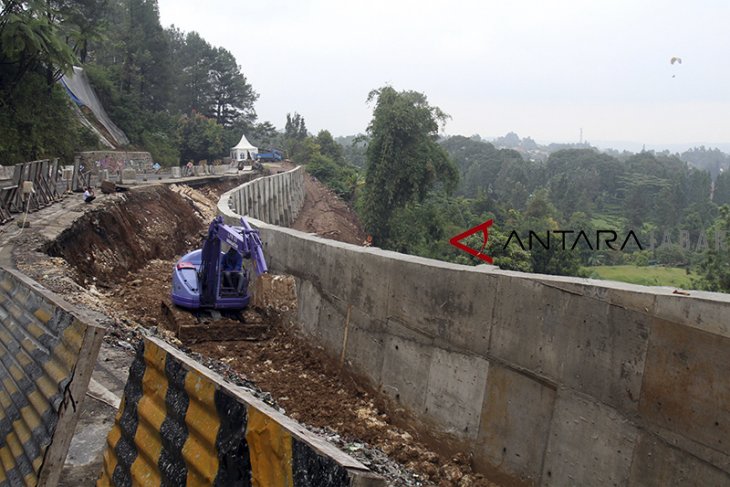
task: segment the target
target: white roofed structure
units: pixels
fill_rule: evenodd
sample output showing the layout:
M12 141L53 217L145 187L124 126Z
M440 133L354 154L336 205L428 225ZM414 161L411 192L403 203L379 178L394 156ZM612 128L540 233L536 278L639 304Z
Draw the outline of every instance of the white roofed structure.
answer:
M244 133L239 143L235 147L231 149L231 157L233 161L254 160L256 155L258 151L257 147L253 146L246 138Z

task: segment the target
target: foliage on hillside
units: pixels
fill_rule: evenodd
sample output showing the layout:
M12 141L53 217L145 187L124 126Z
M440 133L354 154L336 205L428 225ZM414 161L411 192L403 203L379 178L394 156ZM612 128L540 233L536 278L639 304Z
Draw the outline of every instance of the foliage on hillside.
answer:
M76 121L67 104L65 95L56 82L75 60L74 50L62 40L69 33L57 20L63 11L51 2L3 0L0 4L0 88L0 164L11 164L36 159L61 156L66 160L72 160L74 150L81 144L95 144L89 133Z
M76 124L68 102L55 82L73 65L82 65L110 117L129 137L132 147L149 150L157 161L175 165L180 159L221 158L237 142L243 132L251 133L254 144L259 136L269 136L272 124L257 124L254 104L258 96L244 75L232 54L226 49L212 46L195 32L185 33L173 27L165 30L160 24L157 0L96 0L26 1L4 0L0 18L1 58L0 91L3 107L0 124L0 162L7 163L50 155L67 155L96 143ZM205 136L193 143L194 149L179 135L189 129L190 121L204 117L216 125L215 136Z
M719 171L714 181L711 173L689 165L677 155L648 152L622 154L621 158L587 148L555 150L544 162L526 160L515 150L497 148L474 137L453 136L440 143L453 160L460 176L454 197L435 188L394 208L385 229L368 226L370 232L385 232L389 237L381 242L385 248L460 263L483 263L447 244L450 238L491 218L495 223L489 230L487 252L501 268L543 273L584 276L590 273L590 266L605 265L645 266L649 264L676 266L697 272L693 287L730 292L730 283L724 270L730 267L728 210L720 210L721 205L730 202L730 173ZM543 242L552 237L549 250L540 244L528 245L530 231ZM466 243L476 249L481 247L481 235L474 235ZM600 232L616 232L617 240L610 249L604 242L611 234ZM364 196L373 184L366 180ZM585 237L575 238L579 231L585 232Z

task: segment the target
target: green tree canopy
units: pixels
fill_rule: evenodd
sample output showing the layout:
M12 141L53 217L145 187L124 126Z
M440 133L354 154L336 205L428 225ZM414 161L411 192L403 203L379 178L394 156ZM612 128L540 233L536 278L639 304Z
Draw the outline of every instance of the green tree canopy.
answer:
M180 141L180 157L182 162L190 160L196 161L203 160L213 160L224 150L223 143L223 128L213 120L206 117L201 114L193 113L192 115L181 117L178 128Z
M367 151L367 166L363 207L365 224L377 244L382 243L388 236L391 216L395 210L414 200L421 201L436 184L442 184L445 190L452 191L458 180L457 169L445 151L437 142L439 124L446 120L447 115L438 108L429 105L426 96L414 91L399 91L387 86L370 92L368 101L375 101L373 118L368 128L370 138Z

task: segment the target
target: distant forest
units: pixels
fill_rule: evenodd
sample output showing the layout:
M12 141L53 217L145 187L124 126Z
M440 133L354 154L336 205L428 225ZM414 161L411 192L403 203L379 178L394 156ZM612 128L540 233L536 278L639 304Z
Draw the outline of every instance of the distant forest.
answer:
M458 184L452 193L436 187L420 200L413 200L394 213L388 238L381 246L402 252L462 263L482 263L448 244L449 238L489 219L494 219L486 252L501 268L531 272L590 277L590 266L627 264L639 266L657 265L683 268L694 275L693 287L730 292L730 241L727 237L730 225L730 184L730 156L716 149L694 148L680 154L647 151L636 153L598 150L582 143L566 149L564 145L541 146L529 144L509 135L489 143L478 137L454 136L441 140L440 144L458 169ZM347 150L351 161L365 172L367 140L362 137L337 138ZM643 250L632 239L622 251L594 247L597 230L612 230L619 235L617 248L632 231ZM566 236L568 250L563 251L555 240L560 234L551 233L553 244L548 251L536 243L530 250L527 243L530 231L538 232L544 242L546 232L574 231ZM579 230L589 235L593 249L582 239L571 249ZM524 245L515 244L515 239L505 246L514 230ZM480 248L479 237L471 237L472 248Z

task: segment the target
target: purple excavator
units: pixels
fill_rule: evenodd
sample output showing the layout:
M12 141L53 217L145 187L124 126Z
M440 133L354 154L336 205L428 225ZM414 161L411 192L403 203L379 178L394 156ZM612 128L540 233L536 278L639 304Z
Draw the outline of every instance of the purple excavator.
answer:
M248 307L251 297L249 291L250 271L240 265L243 259L250 260L257 276L268 273L258 230L252 229L245 218L241 218L241 226L229 226L223 222L223 218L219 216L212 221L203 247L184 255L176 264L173 270L171 297L172 303L193 313L193 317L182 318L181 311L162 302L163 314L167 317L172 329L180 339L188 338L195 342L204 339L253 339L260 334L262 325L258 323L246 324L242 310ZM223 266L227 256L221 250L223 242L230 246L229 253L234 251L240 256L237 269L224 271ZM228 318L225 324L215 324L223 317ZM233 326L230 321L240 321L240 326ZM189 324L195 319L198 324Z
M262 246L258 230L253 229L242 216L240 228L226 225L220 216L213 220L209 227L207 238L202 249L196 250L185 255L179 260L174 269L171 294L172 302L181 307L195 310L203 308L214 309L243 309L248 306L250 298L248 291L249 276L246 269L242 269L234 282L227 282L222 277L222 260L225 254L221 252L222 243L226 243L244 259L251 259L255 271L259 276L269 271L263 255Z

